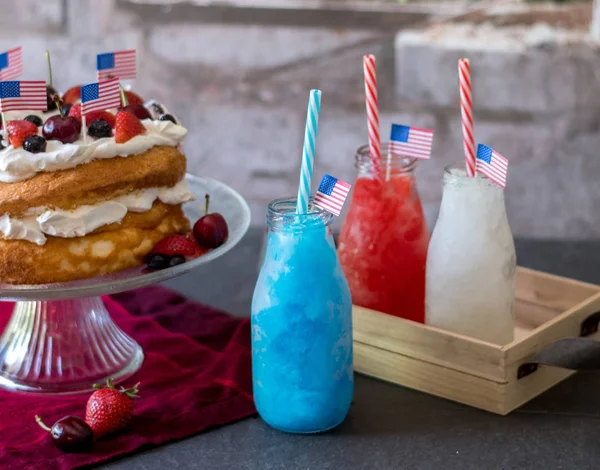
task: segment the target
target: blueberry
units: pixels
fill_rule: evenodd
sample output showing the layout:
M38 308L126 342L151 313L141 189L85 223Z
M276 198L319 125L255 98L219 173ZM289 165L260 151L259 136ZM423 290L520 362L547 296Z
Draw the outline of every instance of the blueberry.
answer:
M72 106L72 104L68 103L64 104L63 104L61 108L61 112L63 116L68 116L70 110Z
M43 136L34 135L29 137L24 141L23 146L24 150L34 153L44 152L46 149L46 141Z
M171 267L179 265L185 263L185 261L186 261L184 257L180 255L176 255L172 257L169 262L169 267Z
M24 120L34 123L37 127L39 127L43 125L43 121L39 116L35 115L29 115L25 117Z
M150 105L154 111L158 114L164 114L165 112L164 108L158 103L156 102L154 102Z
M3 150L5 147L4 142L3 144L2 140L0 136L0 150Z
M88 134L93 137L99 138L106 137L112 137L112 129L110 125L106 120L102 119L97 119L90 124L88 128Z
M155 270L160 270L169 267L170 261L169 257L165 255L155 253L151 253L146 257L146 261L148 268Z
M176 124L178 124L177 123L173 115L169 114L164 114L159 117L159 120L164 121L170 121Z

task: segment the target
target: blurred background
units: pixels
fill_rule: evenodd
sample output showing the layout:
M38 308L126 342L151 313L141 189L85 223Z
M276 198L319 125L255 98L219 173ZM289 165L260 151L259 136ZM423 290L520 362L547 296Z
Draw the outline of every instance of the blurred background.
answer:
M514 235L539 238L600 239L600 46L593 24L592 1L530 2L515 0L474 1L320 0L24 0L3 3L0 18L0 50L23 45L26 79L46 78L44 50L51 50L55 85L62 92L72 85L95 81L95 54L134 47L138 52L138 79L130 85L144 98L161 100L190 131L185 146L191 172L214 177L231 185L246 197L253 211L253 224L263 225L267 201L296 192L308 93L309 88L322 88L323 99L313 188L325 171L353 183L355 150L367 140L361 55L372 52L377 56L382 137L388 137L392 121L436 130L432 160L419 164L417 179L429 224L434 223L440 199L442 167L462 159L457 66L459 56L471 58L474 97L476 138L511 160L505 198Z

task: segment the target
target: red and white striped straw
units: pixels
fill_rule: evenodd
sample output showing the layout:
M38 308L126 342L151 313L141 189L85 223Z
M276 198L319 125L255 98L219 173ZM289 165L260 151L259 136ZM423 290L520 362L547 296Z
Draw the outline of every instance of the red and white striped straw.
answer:
M461 58L458 65L459 71L459 77L461 104L463 139L467 174L470 177L475 177L476 167L475 142L473 129L472 92L470 72L470 64L469 59Z
M363 57L365 89L369 139L370 155L377 175L380 164L381 159L379 115L377 89L376 69L375 56L370 54Z

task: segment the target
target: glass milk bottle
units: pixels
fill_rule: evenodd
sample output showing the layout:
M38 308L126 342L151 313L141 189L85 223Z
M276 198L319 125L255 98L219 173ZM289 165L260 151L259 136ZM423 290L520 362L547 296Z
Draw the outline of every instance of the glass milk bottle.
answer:
M354 304L403 318L423 323L425 315L425 269L429 234L414 176L417 160L404 157L387 157L387 142L381 145L383 162L389 162L389 168L376 169L369 155L369 146L358 148L356 159L358 176L353 188L351 203L340 234L338 248L339 257L349 283ZM378 174L387 174L387 178L377 178Z
M438 218L428 250L426 277L426 324L500 345L513 341L516 256L513 238L506 215L503 189L483 176L467 177L463 164L445 168L442 201Z
M296 198L274 200L269 205L267 217L268 235L264 258L252 301L252 361L254 396L257 409L263 420L277 429L297 433L315 433L333 428L343 421L349 409L353 393L352 323L350 291L337 257L331 229L332 215L315 207L307 214L299 215L295 214Z

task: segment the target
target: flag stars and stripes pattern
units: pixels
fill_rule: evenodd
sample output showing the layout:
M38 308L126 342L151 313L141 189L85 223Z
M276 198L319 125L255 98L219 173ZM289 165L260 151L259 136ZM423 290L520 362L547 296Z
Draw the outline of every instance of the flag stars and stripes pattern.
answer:
M22 75L23 71L22 47L17 47L1 54L0 55L0 81L14 80L15 79Z
M100 54L97 55L97 77L98 81L105 80L112 78L127 79L136 79L136 50L124 50L120 51Z
M505 187L507 175L508 164L508 160L487 146L479 144L477 149L476 166L476 171L484 175L503 188Z
M433 140L433 130L423 129L402 125L392 124L392 126L388 151L389 155L397 157L407 157L421 159L430 159Z
M327 173L323 178L314 199L314 205L339 217L343 206L352 185L329 175Z
M120 107L121 103L120 89L119 84L119 79L112 79L110 80L102 81L85 85L81 87L81 92L82 114L86 115L92 111L103 110Z
M14 110L34 110L45 111L47 108L47 102L46 81L4 81L0 83L0 112L4 112Z

